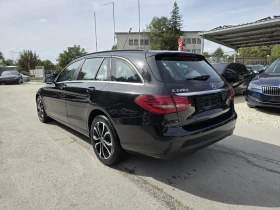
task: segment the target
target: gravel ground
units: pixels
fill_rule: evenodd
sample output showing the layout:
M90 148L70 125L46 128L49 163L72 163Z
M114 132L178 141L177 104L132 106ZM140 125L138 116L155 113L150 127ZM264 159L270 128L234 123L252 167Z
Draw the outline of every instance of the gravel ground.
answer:
M28 83L21 85L0 86L0 209L7 210L73 209L77 210L84 209L119 209L124 210L137 209L141 210L190 209L216 209L220 210L229 209L253 209L280 209L280 152L279 129L269 128L263 118L279 118L275 113L271 115L254 109L250 109L241 101L244 96L237 97L237 110L239 114L239 119L233 135L219 142L192 155L169 161L133 155L114 167L107 167L100 163L93 151L88 139L76 132L54 121L47 124L40 123L36 114L35 93L42 84L38 83ZM245 121L259 114L258 122L262 122L266 125L259 126ZM252 113L249 117L243 118L242 113Z
M248 123L259 125L266 127L275 128L280 128L280 109L272 108L249 108L245 100L245 96L241 95L239 95L235 97L235 107L236 111L238 114L238 121L242 121Z

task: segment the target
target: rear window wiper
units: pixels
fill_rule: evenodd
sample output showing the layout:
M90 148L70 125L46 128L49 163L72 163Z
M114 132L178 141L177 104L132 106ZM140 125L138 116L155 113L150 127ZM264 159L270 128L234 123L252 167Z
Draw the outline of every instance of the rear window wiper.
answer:
M202 75L200 76L199 76L191 78L187 78L186 80L201 80L205 81L211 76L209 75Z

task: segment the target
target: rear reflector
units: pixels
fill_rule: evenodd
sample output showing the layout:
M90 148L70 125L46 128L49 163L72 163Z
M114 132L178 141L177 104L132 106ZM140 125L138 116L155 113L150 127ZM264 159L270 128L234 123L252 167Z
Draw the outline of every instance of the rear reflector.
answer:
M189 99L186 97L177 96L173 96L173 98L169 95L139 95L135 100L136 103L143 108L149 111L157 114L161 114L174 113L177 111L182 111L188 109L190 106Z
M233 88L230 88L228 92L228 97L231 101L232 100L234 99L234 92Z

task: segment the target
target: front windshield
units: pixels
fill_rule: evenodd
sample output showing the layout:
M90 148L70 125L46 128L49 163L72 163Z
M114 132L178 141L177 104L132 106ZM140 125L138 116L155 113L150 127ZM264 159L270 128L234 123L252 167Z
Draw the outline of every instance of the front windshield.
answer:
M16 71L3 71L1 74L1 76L10 75L16 75L19 73Z
M279 62L277 63L272 63L265 71L265 73L275 73L280 74L280 63Z

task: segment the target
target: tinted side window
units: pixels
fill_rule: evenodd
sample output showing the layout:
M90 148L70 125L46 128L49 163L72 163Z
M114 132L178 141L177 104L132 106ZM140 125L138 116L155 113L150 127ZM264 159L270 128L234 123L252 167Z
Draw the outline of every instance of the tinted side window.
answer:
M78 75L77 81L78 80L94 80L94 79L99 68L103 60L103 58L94 58L90 59L86 59L86 60L83 65Z
M78 60L80 61L77 61L73 63L68 66L60 73L58 78L57 81L58 82L67 81L71 81L73 78L75 72L79 67L82 61L83 60Z
M114 71L112 72L111 79L112 81L127 82L137 83L141 83L141 80L138 74L134 68L126 61L121 59L114 59Z
M109 80L110 63L111 59L109 58L105 58L100 67L98 73L96 77L96 80L105 81Z

